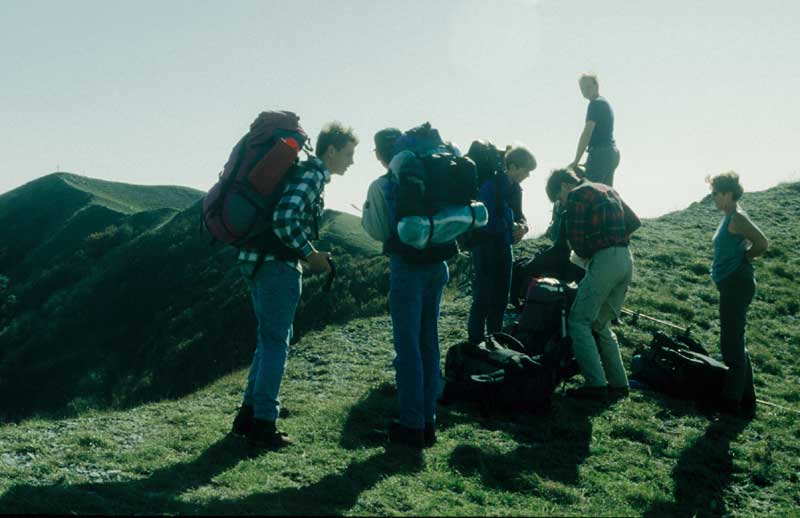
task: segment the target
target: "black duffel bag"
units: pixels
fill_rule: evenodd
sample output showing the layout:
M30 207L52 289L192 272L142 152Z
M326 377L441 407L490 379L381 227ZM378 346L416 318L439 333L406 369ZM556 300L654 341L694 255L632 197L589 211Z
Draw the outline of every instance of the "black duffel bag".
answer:
M660 332L655 332L649 348L642 353L634 356L632 360L632 379L645 384L656 390L684 399L715 401L720 397L728 367L723 363L710 357L702 345L688 337L672 337Z
M559 381L558 370L543 364L542 358L532 358L523 352L524 346L512 336L500 332L487 337L484 341L478 344L464 342L453 345L448 350L445 362L445 373L446 385L440 402L446 404L456 401L471 401L479 403L482 414L487 415L495 411L514 411L541 412L549 407L551 396Z

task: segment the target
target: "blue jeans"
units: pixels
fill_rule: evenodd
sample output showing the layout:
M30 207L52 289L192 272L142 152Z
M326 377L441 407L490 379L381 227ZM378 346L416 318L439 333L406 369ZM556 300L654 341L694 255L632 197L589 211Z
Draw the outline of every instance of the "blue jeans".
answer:
M503 243L485 243L472 250L473 275L472 286L472 295L473 299L468 320L468 337L471 342L476 343L482 340L487 332L491 334L502 330L504 313L508 303L513 261L513 254L512 247Z
M287 357L288 347L293 332L292 325L302 289L302 274L282 261L267 261L262 264L254 280L250 278L253 268L253 263L242 263L241 272L250 290L254 311L257 321L257 342L243 398L243 405L253 405L255 419L276 421L279 410L278 395Z
M390 260L391 282L389 301L393 327L393 339L396 356L393 362L396 372L396 382L398 394L400 424L409 428L422 429L426 422L435 423L435 410L440 374L440 358L438 334L439 309L443 290L449 279L448 267L444 261L431 264L413 264L407 262L397 255L393 255Z

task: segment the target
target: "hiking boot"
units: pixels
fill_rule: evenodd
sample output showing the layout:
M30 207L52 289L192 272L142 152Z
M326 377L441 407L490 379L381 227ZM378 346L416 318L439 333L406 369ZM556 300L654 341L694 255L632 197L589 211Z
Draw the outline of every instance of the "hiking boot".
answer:
M424 430L424 446L427 448L433 446L437 440L435 427L435 423L426 422Z
M719 403L719 412L728 416L746 420L751 420L755 418L755 414L756 406L755 401L742 401L741 403L735 400L723 398Z
M276 450L291 444L291 441L285 433L278 431L274 421L263 420L259 419L253 419L251 429L248 438L248 445L255 450Z
M608 389L604 386L583 386L567 390L567 395L574 398L579 399L588 400L605 403L608 399Z
M630 393L629 387L627 386L618 387L608 386L607 390L608 394L608 399L614 401L624 399L628 397Z
M757 403L755 399L747 400L743 399L740 403L740 409L741 415L744 419L751 420L755 418L756 414Z
M254 414L254 410L252 405L243 405L239 409L237 414L234 419L231 431L231 434L245 437L250 433L252 426L252 422Z
M410 428L403 425L396 421L393 421L388 428L388 436L390 444L398 444L407 446L418 449L423 449L425 446L425 433L423 429Z

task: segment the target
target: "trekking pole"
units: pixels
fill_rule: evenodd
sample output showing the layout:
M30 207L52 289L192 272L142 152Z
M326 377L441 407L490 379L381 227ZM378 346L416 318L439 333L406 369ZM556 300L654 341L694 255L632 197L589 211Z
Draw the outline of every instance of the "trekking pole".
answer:
M359 213L363 212L361 210L361 209L354 204L351 203L350 206L354 209Z
M797 413L795 414L800 414L800 411L786 407L760 399L756 399L757 402L764 405L778 409L788 412Z
M686 328L683 328L674 324L670 322L658 319L644 314L640 312L633 311L626 308L622 308L621 313L634 317L631 323L635 325L640 317L650 321L655 322L668 327L682 331L688 338L690 332L691 326L687 326Z

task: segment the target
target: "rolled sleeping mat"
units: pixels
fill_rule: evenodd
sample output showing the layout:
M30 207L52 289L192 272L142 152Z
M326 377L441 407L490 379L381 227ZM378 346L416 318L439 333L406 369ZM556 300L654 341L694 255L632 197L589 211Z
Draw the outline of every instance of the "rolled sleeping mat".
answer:
M488 212L485 206L479 202L473 202L469 205L446 207L431 217L417 216L409 216L401 219L397 227L399 239L405 244L421 250L433 245L439 245L452 242L460 235L472 230L484 227L488 222Z

